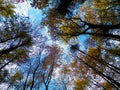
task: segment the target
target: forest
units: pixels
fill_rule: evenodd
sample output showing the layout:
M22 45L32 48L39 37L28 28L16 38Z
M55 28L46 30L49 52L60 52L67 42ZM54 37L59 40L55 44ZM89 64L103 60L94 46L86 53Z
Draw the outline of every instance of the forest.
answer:
M0 90L120 90L120 0L0 0ZM36 13L32 12L36 21L32 22L29 16L25 16L20 14L16 12L16 5L26 2L30 7L36 10L41 10L42 14L41 16L36 15ZM35 25L39 18L41 18L39 25Z

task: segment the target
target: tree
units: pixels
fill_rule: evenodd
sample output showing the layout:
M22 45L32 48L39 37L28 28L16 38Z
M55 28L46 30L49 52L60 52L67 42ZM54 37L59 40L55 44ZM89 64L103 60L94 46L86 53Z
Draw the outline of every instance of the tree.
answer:
M109 61L106 62L105 60L100 58L99 54L102 55L102 54L98 53L100 52L95 49L95 52L93 48L92 50L91 48L88 52L88 54L85 52L79 49L75 46L74 45L74 49L76 49L81 52L79 53L84 56L80 57L81 62L87 66L89 68L90 68L90 71L91 69L93 73L94 71L93 76L95 73L95 76L98 75L100 76L111 84L118 89L119 89L119 85L120 83L116 80L119 79L118 77L120 73L119 72L119 68L112 64L109 64ZM113 77L112 74L116 75L116 77ZM107 71L110 73L112 73L108 75ZM93 50L94 52L92 53L91 51ZM87 70L89 71L89 69Z
M30 35L29 33L30 27L30 23L26 23L27 18L25 18L18 16L12 16L12 17L5 19L7 20L3 22L0 28L0 37L1 35L0 44L1 45L0 48L1 48L0 53L0 72L2 76L2 72L3 74L5 70L6 71L5 67L9 64L12 63L20 64L21 63L26 62L24 61L28 58L28 54L27 51L28 47L32 44L32 40ZM2 82L6 81L5 76L2 81L0 82ZM21 18L21 22L20 20Z
M45 86L45 90L48 90L50 82L52 78L52 77L55 67L57 67L57 60L59 57L59 48L56 46L51 47L47 46L49 47L45 47L48 48L48 54L44 59L42 63L42 73L41 74L43 82Z
M41 49L42 49L37 55L35 52L34 60L34 62L32 57L31 60L28 60L30 61L25 63L28 63L24 65L24 70L26 70L22 73L20 74L26 76L26 77L21 80L21 82L20 80L18 84L19 86L21 85L23 86L17 88L20 89L22 88L24 90L28 89L32 90L34 89L38 90L42 87L39 87L43 84L45 85L45 89L48 90L49 88L50 82L51 82L54 71L54 69L58 66L57 63L57 58L59 57L58 53L59 55L59 48L56 47L58 46L52 46L54 47L48 46L47 45L44 49L44 45ZM45 56L42 60L42 53L45 51L43 50L47 51L45 52L46 54ZM16 86L16 84L13 84L13 86ZM21 73L23 71L22 69ZM28 64L29 66L26 65Z

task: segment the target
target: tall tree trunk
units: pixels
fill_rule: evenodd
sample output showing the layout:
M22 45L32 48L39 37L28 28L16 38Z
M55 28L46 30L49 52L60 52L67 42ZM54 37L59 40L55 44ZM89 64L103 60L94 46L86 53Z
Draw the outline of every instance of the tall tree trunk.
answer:
M0 71L2 69L10 63L14 61L15 58L12 59L6 63L2 66L0 67Z
M119 90L120 83L110 77L99 71L95 68L87 63L83 60L81 60L82 62L94 71L104 79L112 85L118 90Z
M31 90L33 89L34 85L36 72L39 66L39 62L38 64L34 70L32 78L32 83L30 89Z
M24 90L26 90L26 86L29 74L30 74L31 65L30 65L28 73L24 84L23 89Z
M48 85L45 85L45 87L46 89L44 90L48 90Z

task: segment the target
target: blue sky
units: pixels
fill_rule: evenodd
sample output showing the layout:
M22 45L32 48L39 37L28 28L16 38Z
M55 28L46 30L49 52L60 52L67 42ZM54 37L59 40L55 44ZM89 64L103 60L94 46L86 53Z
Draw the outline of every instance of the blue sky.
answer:
M38 9L33 8L31 7L28 11L28 15L32 23L34 23L34 25L39 25L41 21L42 17L42 11Z
M34 25L39 25L41 21L42 17L42 11L33 7L31 7L30 2L25 2L21 3L15 4L16 7L15 12L20 15L24 16L29 17L32 23L34 23Z

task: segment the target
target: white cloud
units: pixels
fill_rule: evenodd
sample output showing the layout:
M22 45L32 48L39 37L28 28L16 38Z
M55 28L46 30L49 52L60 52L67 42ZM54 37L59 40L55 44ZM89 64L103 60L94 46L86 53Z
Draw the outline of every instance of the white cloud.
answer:
M29 10L31 6L30 7L30 2L21 2L23 3L19 3L15 4L15 8L16 6L15 11L15 12L20 15L27 16L28 16L28 10Z

